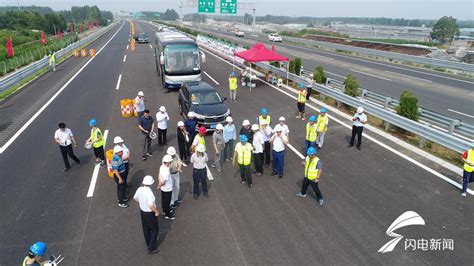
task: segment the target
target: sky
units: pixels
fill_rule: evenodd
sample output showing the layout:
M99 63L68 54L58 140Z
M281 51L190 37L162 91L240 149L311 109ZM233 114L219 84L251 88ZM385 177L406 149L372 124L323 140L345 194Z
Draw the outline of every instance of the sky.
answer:
M382 17L416 19L437 19L445 15L454 17L460 20L474 20L474 0L445 0L441 1L437 0L241 0L237 0L237 3L242 2L252 2L256 4L256 15L277 15L300 16L329 17ZM73 5L97 5L100 9L109 10L113 12L118 12L122 10L131 12L142 11L163 11L169 8L175 8L179 13L179 4L180 0L84 0L80 1L62 0L18 0L21 5L27 5L48 6L56 10L68 9ZM17 5L17 0L5 0L0 0L0 5ZM184 13L192 13L198 8L183 8ZM181 0L187 2L192 0ZM240 12L244 13L246 11L242 10ZM252 13L249 9L247 12Z

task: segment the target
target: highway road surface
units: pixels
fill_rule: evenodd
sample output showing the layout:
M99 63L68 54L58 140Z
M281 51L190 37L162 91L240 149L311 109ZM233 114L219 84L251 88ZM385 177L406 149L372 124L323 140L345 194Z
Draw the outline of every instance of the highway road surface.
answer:
M147 107L155 114L160 105L166 105L171 118L168 133L170 145L177 146L175 124L179 119L176 92L166 93L155 71L153 44L138 44L134 54L128 49L130 26L125 20L91 46L100 51L92 61L71 59L60 65L55 73L48 73L5 102L0 103L0 124L13 123L20 118L20 135L17 127L2 144L1 162L0 213L0 265L19 265L32 242L43 240L49 245L49 252L63 255L66 259L61 265L446 265L472 265L473 221L473 197L460 198L459 190L429 171L434 171L459 182L459 177L429 163L425 169L407 160L404 150L381 139L374 142L365 138L361 151L346 147L350 133L348 121L330 112L331 119L325 145L319 154L322 164L321 188L325 201L324 206L317 205L312 192L304 199L295 196L302 183L303 169L299 152L303 144L305 123L294 118L296 105L291 93L263 84L251 92L244 88L239 89L237 103L228 103L238 127L244 118L254 121L261 107L267 107L274 121L280 116L286 116L290 132L290 144L294 149L287 148L284 178L271 177L269 168L261 177L254 176L254 187L250 189L240 183L236 168L224 163L222 174L210 169L214 180L210 182L210 197L194 200L191 193L192 181L190 166L181 175L182 204L176 211L176 220L170 221L160 216L159 254L147 255L140 224L138 204L132 201L127 209L117 207L115 183L107 176L106 168L100 168L95 179L92 152L80 147L74 149L84 165L80 167L74 164L69 172L62 173L63 165L59 150L52 137L59 121L64 121L81 144L89 137L88 119L96 118L101 129L107 132L106 149L111 149L113 136L121 136L131 150L131 161L129 197L133 195L145 174L156 176L166 147L159 147L155 140L152 146L154 156L148 161L140 161L142 141L135 118L121 118L119 100L134 97L140 89L147 95ZM217 87L222 96L227 96L227 77L233 66L208 53L203 69L205 82ZM385 233L394 220L406 211L414 211L424 219L425 225L408 226L394 231L404 237L392 252L382 254L376 251L393 238ZM455 245L451 249L432 251L405 249L406 239L424 240L439 239ZM140 22L136 26L153 36L154 29L152 25ZM37 102L43 102L33 114L26 111ZM402 152L402 156L388 150L389 145ZM55 96L45 101L41 96L49 93ZM25 111L30 119L24 120ZM308 112L315 113L308 105Z

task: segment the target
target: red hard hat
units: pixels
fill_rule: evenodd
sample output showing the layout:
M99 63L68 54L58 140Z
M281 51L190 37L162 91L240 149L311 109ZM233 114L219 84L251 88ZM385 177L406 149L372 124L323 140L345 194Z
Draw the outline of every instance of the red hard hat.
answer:
M207 131L205 127L203 126L202 125L199 129L199 133L201 134L205 134Z

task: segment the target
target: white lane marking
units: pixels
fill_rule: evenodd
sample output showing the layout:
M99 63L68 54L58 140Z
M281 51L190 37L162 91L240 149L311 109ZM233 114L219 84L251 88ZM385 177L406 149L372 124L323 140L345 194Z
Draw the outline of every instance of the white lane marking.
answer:
M153 48L151 44L150 43L149 45L152 50Z
M130 38L129 37L128 42L130 42Z
M446 176L423 164L417 161L387 145L379 141L367 134L364 134L365 137L382 147L388 150L414 164L432 174L436 176L458 188L462 189L462 184L456 182ZM263 80L261 81L277 90L291 98L296 100L296 96L293 95L271 84L270 84ZM345 127L350 129L353 128L340 120L328 114L328 117ZM212 55L222 61L239 69L240 67L224 60L216 55L205 50L204 51L209 54ZM310 104L305 104L312 109L319 112L319 109ZM468 188L467 191L469 194L474 195L474 191ZM296 93L296 90L292 89L292 93ZM314 98L310 100L315 101Z
M415 79L423 81L432 83L433 81L425 79L412 76L408 75L395 72L385 70L385 72L401 76L407 77L411 79Z
M123 62L126 62L127 55L124 55Z
M94 166L94 170L92 176L90 185L87 194L87 198L92 197L94 192L97 180L98 175L100 168L101 164L97 164ZM104 133L104 139L106 142L108 134L109 130L105 130Z
M127 43L126 49L128 50L129 49L129 45Z
M340 75L327 71L325 72L328 73L331 75L336 76L341 78L346 79L346 77Z
M290 144L287 144L288 147L298 156L302 159L303 159L306 157L302 154L295 148Z
M16 132L0 149L0 154L2 154L28 127L58 96L81 72L87 67L90 62L96 58L99 54L111 41L118 33L123 27L124 23L123 22L121 26L117 31L96 53L95 56L90 58L72 77L53 95L35 114Z
M207 174L208 180L212 180L210 181L214 180L214 178L210 169L206 163Z
M370 76L381 79L389 81L393 81L390 79L382 77L372 74L356 70L352 69L349 70L351 71L362 74Z
M452 109L448 109L448 111L449 111L463 115L471 118L474 118L474 116L472 115L466 114Z
M117 81L116 88L114 89L119 90L122 77L122 74L120 74Z
M216 85L220 85L214 78L210 76L207 72L203 71L203 73L213 81Z

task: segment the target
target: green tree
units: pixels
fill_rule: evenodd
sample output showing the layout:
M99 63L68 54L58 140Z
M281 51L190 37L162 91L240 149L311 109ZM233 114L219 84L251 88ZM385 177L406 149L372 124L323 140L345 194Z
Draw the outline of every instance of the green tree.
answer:
M460 33L458 24L457 23L456 19L452 17L445 16L441 18L440 18L434 25L430 34L431 38L439 41L443 43L450 42L453 40L454 36L459 36Z
M288 63L288 72L291 73L295 73L295 62L294 60L290 60Z
M162 14L161 19L166 20L175 21L180 18L179 17L178 13L173 9L167 9L163 15Z
M353 97L356 97L360 95L359 86L358 81L356 77L351 75L347 75L346 79L343 84L345 85L344 93Z
M418 107L418 101L417 96L413 95L411 91L406 90L401 94L400 99L400 103L398 107L397 108L397 113L402 116L403 116L412 120L418 121L419 116Z
M313 75L313 79L314 79L316 83L320 84L324 84L326 82L326 78L323 67L321 66L317 66L314 71Z
M302 62L300 58L295 58L294 61L294 71L293 73L297 74L295 75L300 75L301 68L302 66Z

